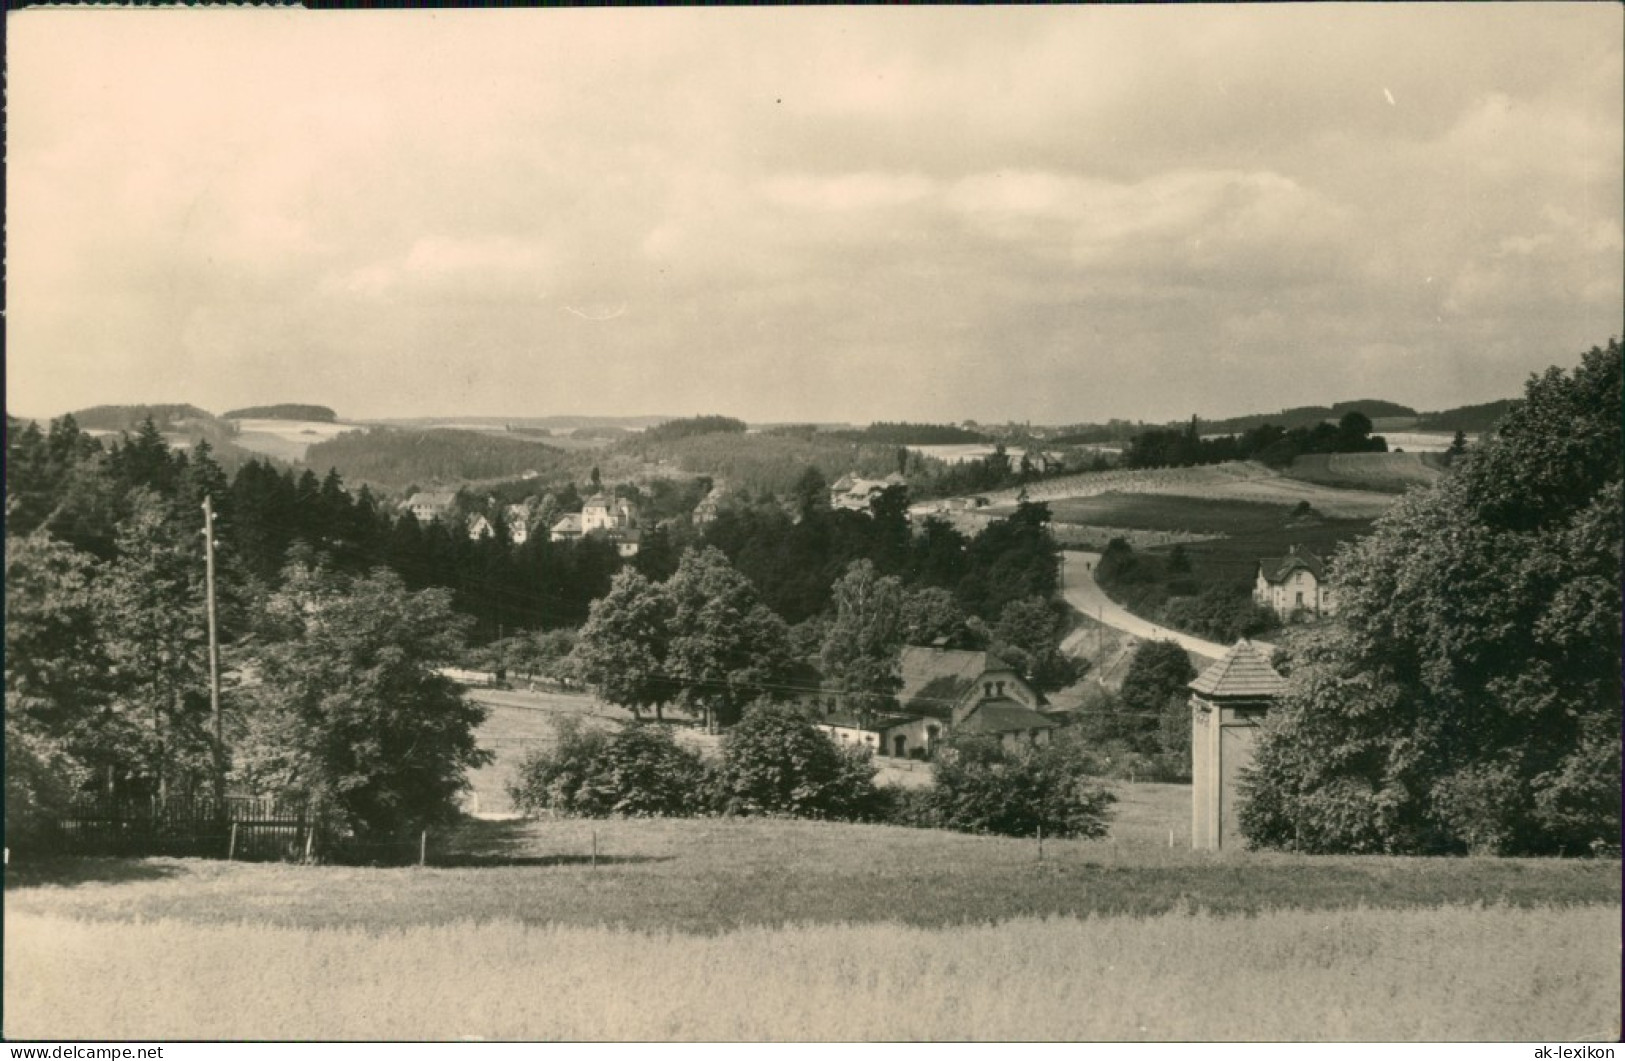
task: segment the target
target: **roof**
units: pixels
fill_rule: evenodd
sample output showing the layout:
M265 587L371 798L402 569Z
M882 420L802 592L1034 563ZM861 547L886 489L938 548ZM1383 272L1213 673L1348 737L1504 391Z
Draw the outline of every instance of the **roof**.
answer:
M1284 691L1286 682L1255 645L1243 638L1232 646L1225 656L1205 669L1188 687L1195 692L1209 697L1232 698L1272 698Z
M566 514L550 528L550 533L561 534L581 534L582 522L580 514Z
M971 710L955 727L955 733L982 734L997 734L1056 728L1058 724L1053 720L1040 713L1008 699L994 699L983 702Z
M411 496L406 503L408 507L428 506L433 507L449 507L456 502L456 491L419 491Z
M982 676L989 673L1016 673L1010 664L991 652L935 648L905 645L900 654L901 687L897 697L904 710L922 714L947 715L954 705L975 689Z
M1293 552L1284 557L1260 559L1260 572L1267 581L1281 583L1296 570L1307 570L1319 581L1326 581L1326 569L1324 561L1311 552Z
M601 492L593 495L584 502L584 507L593 507L608 508L611 503L611 499Z

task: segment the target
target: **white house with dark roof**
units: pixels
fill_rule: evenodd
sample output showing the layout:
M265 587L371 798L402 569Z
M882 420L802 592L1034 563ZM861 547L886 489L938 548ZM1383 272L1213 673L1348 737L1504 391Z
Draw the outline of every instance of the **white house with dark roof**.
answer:
M1310 551L1299 551L1294 545L1285 557L1261 559L1252 596L1257 603L1271 609L1284 618L1307 616L1320 617L1336 613L1336 600L1329 582L1326 563Z
M420 522L425 524L435 519L444 519L452 510L456 504L456 491L420 491L413 494L402 506Z

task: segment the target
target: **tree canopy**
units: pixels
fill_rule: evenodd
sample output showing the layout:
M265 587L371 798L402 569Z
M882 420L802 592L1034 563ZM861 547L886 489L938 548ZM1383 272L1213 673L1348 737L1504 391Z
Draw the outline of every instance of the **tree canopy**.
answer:
M1490 437L1458 460L1452 473L1429 488L1407 494L1377 523L1372 534L1340 552L1332 568L1341 606L1335 623L1292 647L1288 692L1264 728L1241 826L1255 843L1324 851L1486 851L1545 854L1617 843L1620 831L1620 551L1622 538L1621 347L1617 340L1589 352L1571 373L1554 368L1529 380L1525 396Z

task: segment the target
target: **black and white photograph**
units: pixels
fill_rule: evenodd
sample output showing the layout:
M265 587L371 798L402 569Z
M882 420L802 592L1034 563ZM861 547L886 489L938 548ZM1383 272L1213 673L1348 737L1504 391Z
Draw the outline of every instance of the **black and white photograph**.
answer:
M1108 1043L1250 1043L1543 1044L1509 1056L1611 1058L1621 1038L1621 552L1625 542L1625 7L1611 2L314 9L291 7L26 7L6 12L4 1039L11 1043L535 1043Z

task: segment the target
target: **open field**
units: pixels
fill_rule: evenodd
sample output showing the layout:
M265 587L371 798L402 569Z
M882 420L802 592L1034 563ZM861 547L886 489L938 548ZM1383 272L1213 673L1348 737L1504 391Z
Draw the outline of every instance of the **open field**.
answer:
M1114 526L1132 529L1173 531L1191 535L1230 535L1267 532L1284 525L1292 510L1284 506L1241 501L1152 494L1111 492L1090 497L1061 499L1049 502L1052 518L1061 523Z
M1384 512L1394 501L1390 494L1358 489L1341 489L1290 478L1262 464L1249 461L1181 468L1117 470L1079 474L1031 484L1027 492L1031 500L1048 502L1053 508L1060 499L1085 498L1109 493L1155 495L1292 507L1305 500L1324 516L1335 518L1372 518ZM989 494L995 515L1014 510L1017 490ZM919 506L917 513L930 506Z
M1368 533L1372 525L1372 520L1345 520L1310 521L1263 532L1207 539L1185 544L1184 549L1192 566L1193 576L1199 583L1230 582L1252 582L1256 577L1258 561L1262 558L1285 556L1291 547L1307 550L1327 559L1333 555L1338 545ZM1165 548L1157 547L1156 552L1167 552Z
M360 424L319 421L302 421L271 419L244 419L235 421L239 433L231 440L237 445L252 452L291 462L302 462L309 447L348 431L365 430Z
M9 916L5 948L6 1035L12 1038L491 1039L564 1040L1612 1040L1618 1036L1618 906L1538 910L1454 906L1425 910L1281 911L1241 920L1177 911L1149 919L1017 919L1003 924L927 930L891 923L750 928L714 937L470 920L377 935L355 927L316 932L263 924L209 925L171 921L95 925L54 916Z
M1312 454L1298 457L1286 474L1291 478L1336 488L1368 490L1389 493L1400 493L1412 487L1432 483L1443 473L1436 456L1415 452L1397 453L1333 454Z

